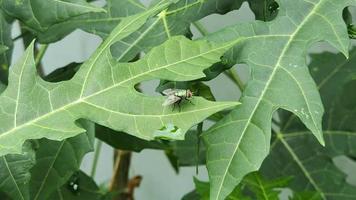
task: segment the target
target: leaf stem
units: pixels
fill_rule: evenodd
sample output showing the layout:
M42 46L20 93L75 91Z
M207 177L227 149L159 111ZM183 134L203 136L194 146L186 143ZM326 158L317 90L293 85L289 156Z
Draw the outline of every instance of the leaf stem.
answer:
M197 29L201 34L203 36L205 36L209 34L209 33L205 27L204 28L204 24L203 26L199 21L196 21L192 23Z
M196 173L198 176L199 172L199 161L200 149L201 135L203 131L203 122L200 122L197 127L197 147L196 162Z
M94 157L93 160L91 172L91 177L94 178L96 173L97 165L101 150L102 145L102 141L100 140L98 140L96 144Z
M237 85L241 92L242 91L244 90L244 85L242 81L238 75L235 70L231 69L228 70L224 72L236 85Z
M244 88L244 85L239 76L233 69L230 69L224 72L239 88L242 92ZM209 34L209 33L205 27L198 21L196 21L192 23L202 35L203 36L205 36Z
M48 47L48 44L43 44L45 45L41 45L36 56L35 61L36 66L40 66L39 65Z

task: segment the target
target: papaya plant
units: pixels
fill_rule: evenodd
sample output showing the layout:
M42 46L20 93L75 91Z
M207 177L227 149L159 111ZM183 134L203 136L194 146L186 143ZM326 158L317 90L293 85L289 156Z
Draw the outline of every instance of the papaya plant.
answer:
M348 175L339 167L336 158L342 156L354 163L356 156L356 57L355 0L152 0L145 4L138 0L0 0L0 200L94 199L133 200L142 180L142 176L130 176L129 170L132 152L140 153L143 149L153 149L164 152L176 173L183 167L191 167L206 166L209 180L202 181L192 177L196 187L189 194L181 194L182 200L263 200L294 199L333 200L356 199L356 185L346 179ZM71 63L46 74L42 60L49 45L60 41L77 29L99 36L103 41L86 61L79 63ZM96 167L103 143L112 146L114 153L112 179L103 183L95 180ZM250 9L255 18L247 22L236 21L232 24L215 31L208 31L209 19L235 12L239 13L243 9ZM218 77L236 85L235 90L241 94L240 98L222 102L210 87ZM91 174L84 172L81 166L84 156L94 151L94 156ZM11 63L16 40L23 40L24 52L16 61ZM147 94L142 88L143 83L152 80L160 81L155 87L156 95ZM309 50L322 41L334 49L316 53ZM238 69L244 63L250 68L247 76ZM12 35L14 27L19 25L21 34L17 36ZM221 85L220 90L227 90Z

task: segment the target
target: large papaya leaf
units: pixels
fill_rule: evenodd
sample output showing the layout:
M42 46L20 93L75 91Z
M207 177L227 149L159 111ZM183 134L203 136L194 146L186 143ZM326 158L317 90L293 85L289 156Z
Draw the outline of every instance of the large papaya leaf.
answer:
M309 132L297 118L292 115L280 115L287 119L282 121L282 131L274 140L271 149L271 154L262 166L262 170L267 176L272 177L279 176L283 174L293 175L296 178L291 182L290 187L296 191L315 191L319 193L322 199L356 199L356 192L355 187L346 182L346 177L334 164L332 158L336 156L344 155L353 157L356 156L356 150L355 146L356 138L356 127L354 122L356 118L355 108L356 97L354 92L356 84L355 80L356 72L356 48L354 47L350 54L350 58L347 60L341 55L336 55L332 53L325 53L318 55L312 55L312 60L310 67L312 74L318 85L325 108L326 112L323 127L326 140L326 148L318 146L316 142ZM277 168L281 170L270 170Z
M93 150L94 131L92 131L58 142L45 139L39 140L33 149L30 144L24 146L24 155L8 155L0 157L1 160L0 167L3 171L1 172L0 181L1 182L0 191L4 192L14 199L21 199L25 200L30 199L48 199L49 195L64 184L74 172L79 169L83 156L88 152ZM88 126L85 123L86 129Z
M240 37L242 41L226 57L237 62L248 64L251 68L251 79L248 83L241 99L242 105L208 130L204 137L207 149L208 159L207 164L211 185L211 199L221 200L225 198L242 179L247 173L257 170L269 152L271 133L271 120L272 114L276 109L281 108L295 113L317 138L321 144L324 144L321 125L323 108L318 91L305 63L305 53L310 45L318 41L326 41L348 56L349 40L345 23L342 18L342 12L345 7L351 5L356 5L356 0L342 0L337 2L330 0L316 0L310 1L298 0L294 1L280 0L279 16L270 23L255 22L234 26L216 33L208 38L212 41L230 41Z
M162 106L165 97L150 97L135 91L134 86L142 81L153 79L165 79L175 81L186 81L200 78L204 75L202 71L219 60L220 56L234 43L214 44L204 41L191 41L182 37L173 38L162 45L155 48L142 59L133 63L117 63L110 54L110 45L136 30L145 22L148 17L169 4L165 3L155 7L144 13L125 18L112 33L85 63L81 67L75 76L69 81L57 83L51 83L45 82L37 76L33 58L33 44L29 47L25 54L11 70L9 85L0 97L1 114L0 121L2 125L0 136L0 155L11 153L20 153L22 144L26 139L36 139L44 137L54 140L60 140L77 135L85 131L76 125L75 120L85 118L118 131L122 131L144 139L153 139L161 127L173 126L178 130L174 133L169 133L164 137L181 139L189 128L215 112L239 104L235 102L223 102L217 103L208 101L198 97L193 98L194 105L185 104L182 111L171 112L171 108Z
M106 38L110 33L124 17L130 16L146 10L146 8L137 0L107 0L105 8L106 12L92 12L88 13L75 17L71 18L68 20L64 21L54 24L47 29L43 32L39 32L36 34L40 42L45 43L53 42L58 40L62 38L76 29L81 29L88 32L96 34L102 37L102 38Z
M9 15L20 20L32 31L44 31L50 26L56 23L67 20L73 17L90 12L105 12L105 10L101 8L96 7L88 3L84 0L47 0L45 4L42 0L19 0L15 1L11 0L2 0L0 3L1 9ZM49 11L44 13L44 10Z
M29 170L34 166L35 162L35 153L32 148L31 143L27 143L23 147L24 155L12 154L0 157L0 190L13 199L17 199L22 200L29 199L30 195L28 188L29 188L29 184L31 176Z

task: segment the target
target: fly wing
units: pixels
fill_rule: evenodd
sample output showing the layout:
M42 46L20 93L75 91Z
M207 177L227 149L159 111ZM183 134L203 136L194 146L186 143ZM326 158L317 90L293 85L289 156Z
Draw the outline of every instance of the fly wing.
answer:
M177 91L177 89L167 89L162 92L162 93L167 96L174 95Z
M169 95L165 101L164 101L162 105L165 106L167 106L173 104L178 101L180 100L180 98L176 96L172 95L170 95L170 97Z

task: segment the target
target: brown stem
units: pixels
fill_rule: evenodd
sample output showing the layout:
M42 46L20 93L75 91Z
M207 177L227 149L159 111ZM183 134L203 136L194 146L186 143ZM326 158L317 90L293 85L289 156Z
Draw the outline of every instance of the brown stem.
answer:
M132 200L128 198L128 193L129 193L128 189L129 181L129 169L131 160L132 152L128 151L115 150L115 155L114 162L115 160L114 168L114 172L110 185L109 190L113 192L118 192L118 194L113 197L113 200Z

